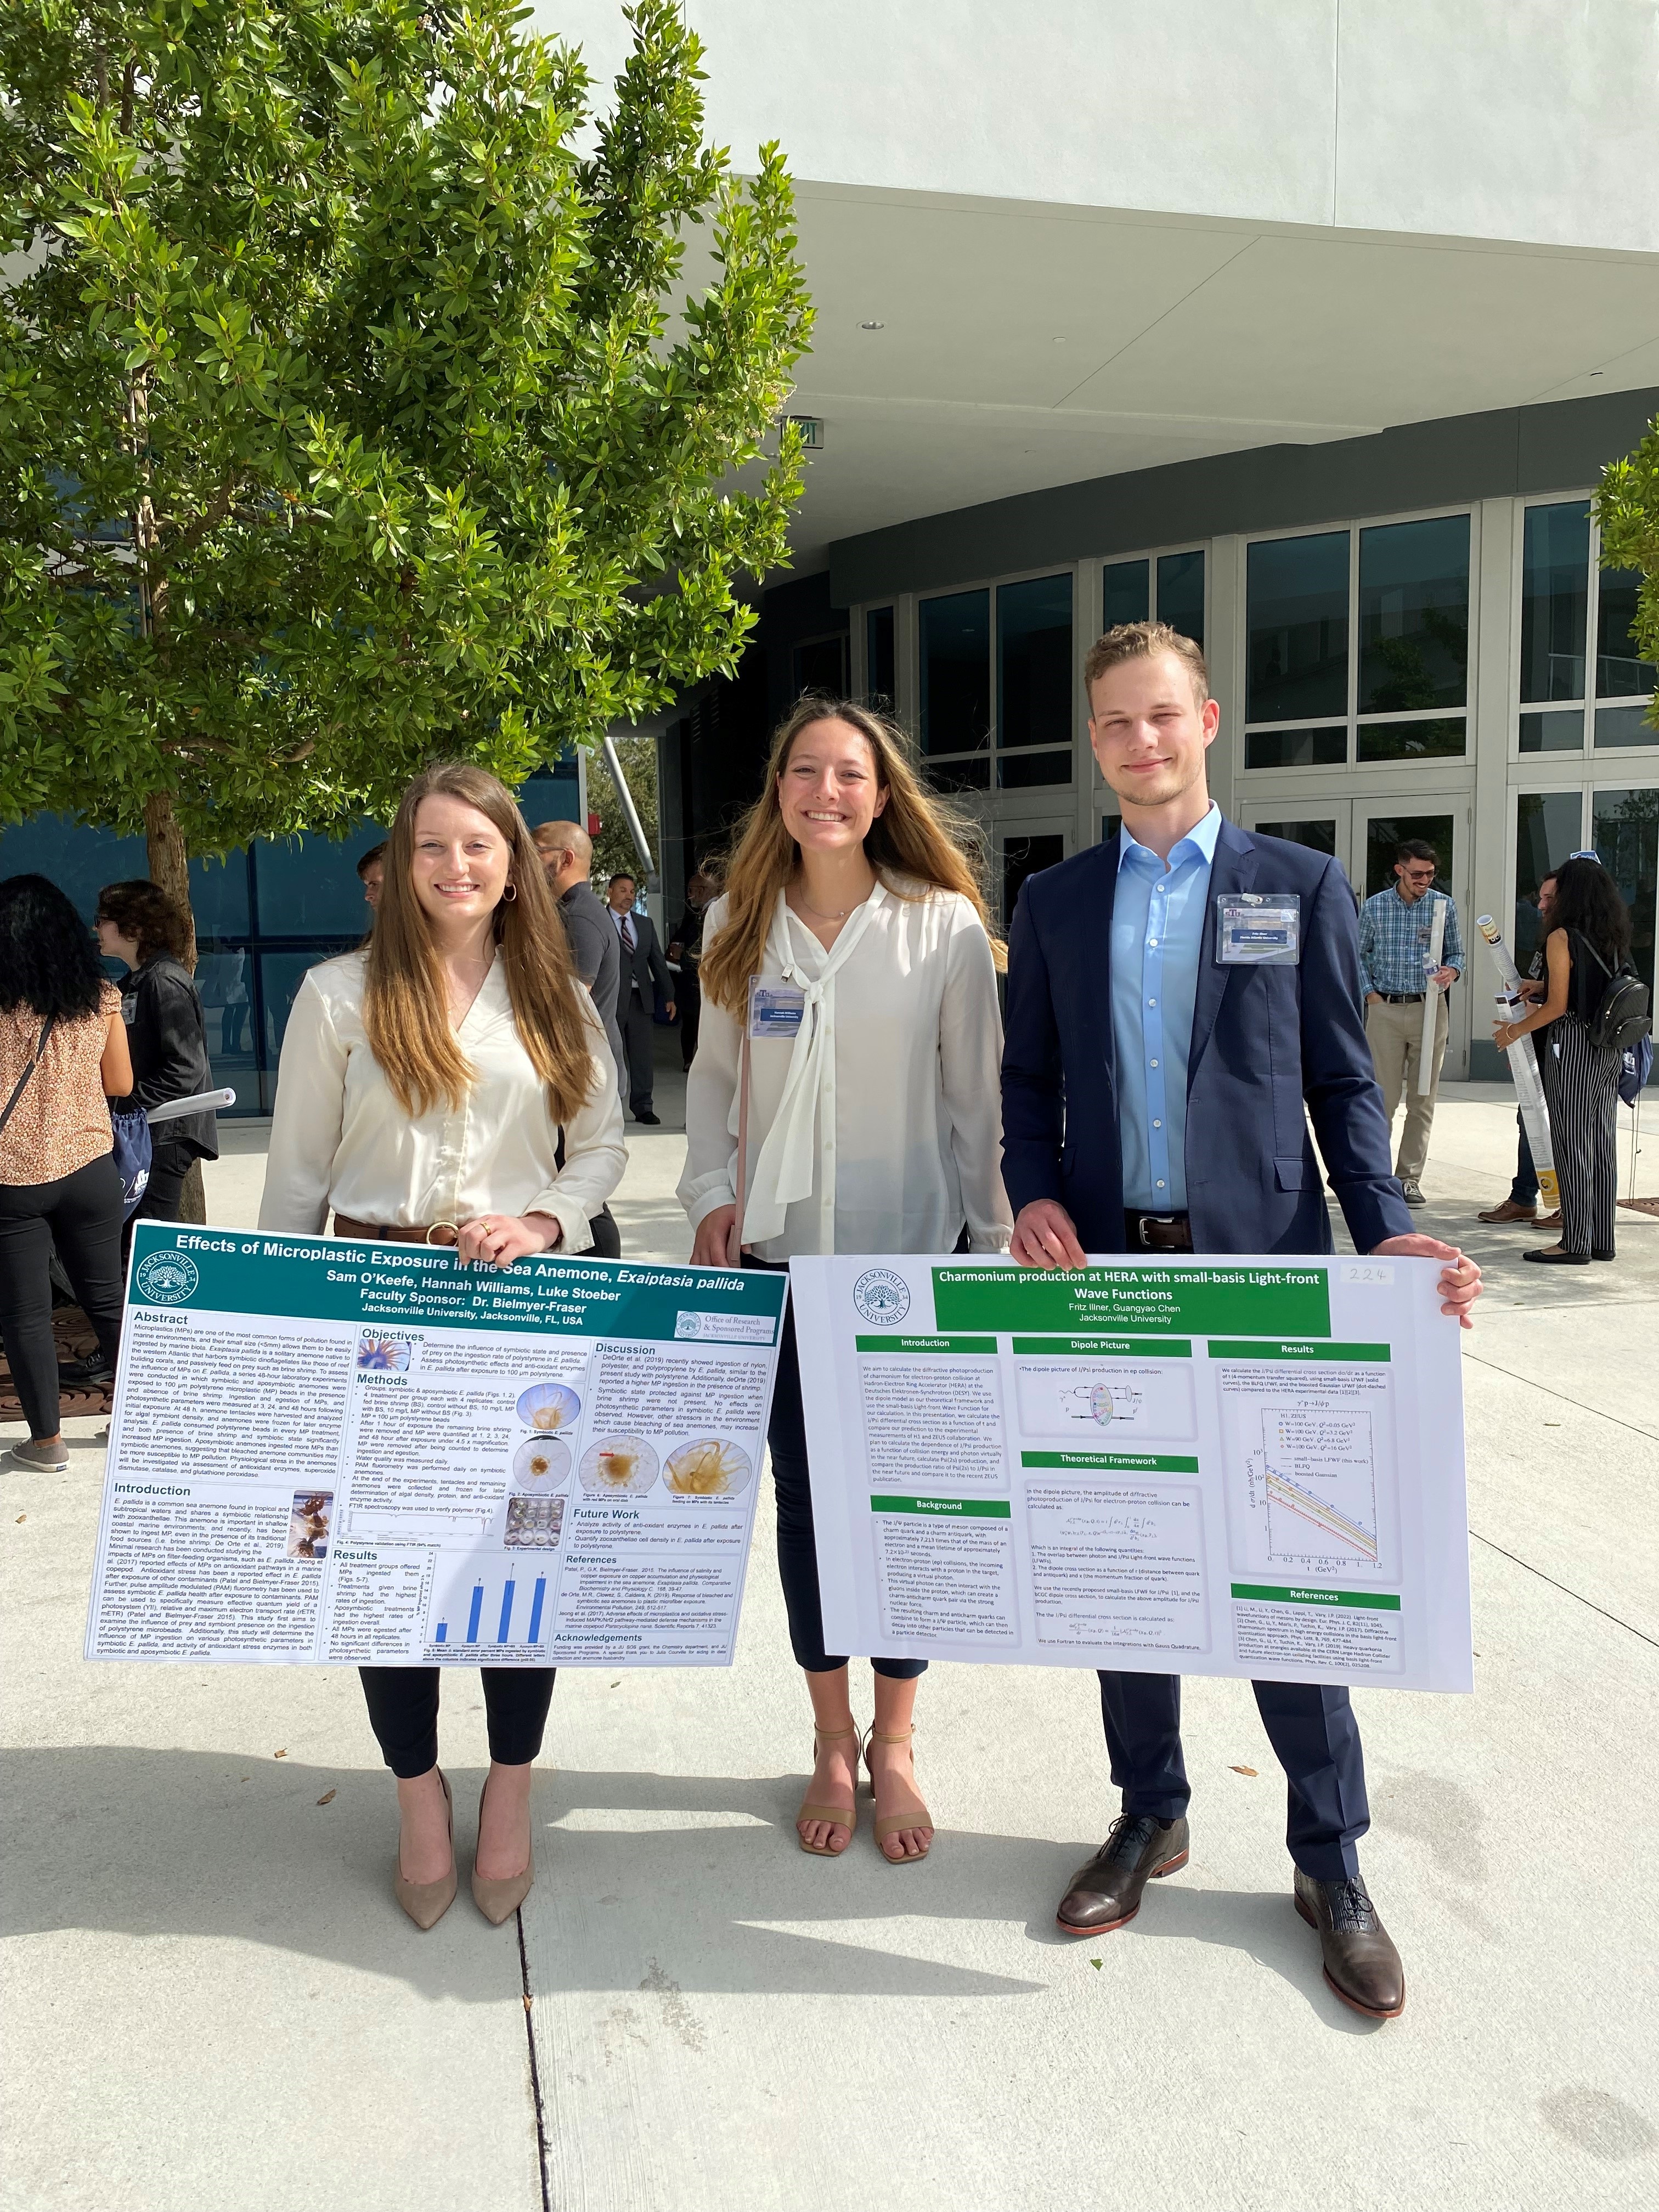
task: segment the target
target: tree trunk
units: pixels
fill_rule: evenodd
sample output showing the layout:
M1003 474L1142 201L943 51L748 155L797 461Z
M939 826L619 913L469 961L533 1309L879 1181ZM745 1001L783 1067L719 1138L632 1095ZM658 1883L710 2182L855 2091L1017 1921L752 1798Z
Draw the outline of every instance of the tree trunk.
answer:
M150 879L181 908L188 922L188 936L182 964L193 975L197 957L195 928L190 894L187 851L183 833L173 810L170 793L153 793L145 802L148 866Z
M185 1176L181 1191L179 1218L185 1223L205 1224L207 1220L203 1164L198 1159L192 1161Z

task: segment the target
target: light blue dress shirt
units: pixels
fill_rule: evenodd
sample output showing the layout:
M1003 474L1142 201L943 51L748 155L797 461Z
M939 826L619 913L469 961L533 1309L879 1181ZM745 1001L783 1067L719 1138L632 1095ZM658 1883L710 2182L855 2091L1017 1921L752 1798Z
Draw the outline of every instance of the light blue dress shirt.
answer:
M1167 866L1121 824L1110 941L1113 1024L1125 1207L1155 1213L1182 1212L1187 1206L1184 1151L1188 1060L1208 888L1222 815L1213 803L1205 818L1173 847Z

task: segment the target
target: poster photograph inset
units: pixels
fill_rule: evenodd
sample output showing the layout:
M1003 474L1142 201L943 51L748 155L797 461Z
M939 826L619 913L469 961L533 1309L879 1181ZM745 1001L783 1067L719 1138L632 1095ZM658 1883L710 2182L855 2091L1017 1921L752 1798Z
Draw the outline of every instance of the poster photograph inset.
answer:
M825 1636L833 1650L1451 1691L1473 1687L1459 1329L1438 1311L1437 1261L1321 1257L1098 1257L1078 1272L1025 1270L996 1256L883 1258L884 1304L872 1304L870 1258L795 1258L789 1272L800 1340L820 1348L802 1367Z

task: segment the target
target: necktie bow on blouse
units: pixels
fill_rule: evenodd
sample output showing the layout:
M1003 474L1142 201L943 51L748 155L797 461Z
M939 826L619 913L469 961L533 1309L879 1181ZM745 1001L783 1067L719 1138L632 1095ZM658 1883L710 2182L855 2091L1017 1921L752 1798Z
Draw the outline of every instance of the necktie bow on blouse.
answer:
M828 1060L830 1017L833 1011L833 981L860 939L880 896L879 889L846 922L818 976L811 978L797 966L788 946L787 911L781 909L774 933L782 938L781 975L803 992L804 1006L776 1115L753 1164L741 1233L744 1243L760 1243L782 1235L787 1205L811 1195L821 1161L815 1135ZM827 1202L833 1204L833 1162L822 1162Z

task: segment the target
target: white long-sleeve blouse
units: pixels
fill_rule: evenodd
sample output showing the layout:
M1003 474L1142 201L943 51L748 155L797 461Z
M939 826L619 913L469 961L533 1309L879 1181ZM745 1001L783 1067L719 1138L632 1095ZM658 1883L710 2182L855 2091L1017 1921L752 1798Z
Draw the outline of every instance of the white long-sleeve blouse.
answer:
M391 1227L463 1222L488 1212L549 1214L561 1224L561 1251L580 1255L592 1244L589 1223L617 1187L626 1164L621 1106L605 1032L586 991L580 994L592 1066L587 1097L564 1129L565 1164L557 1165L558 1126L551 1117L544 1087L519 1036L500 956L455 1035L476 1078L459 1109L443 1100L416 1116L401 1106L368 1046L362 1018L366 956L359 951L324 963L308 971L293 1006L283 1041L259 1224L263 1229L317 1233L331 1209L357 1221Z
M828 952L780 897L759 975L763 984L794 983L809 1000L797 1036L752 1039L744 1242L769 1261L810 1254L950 1250L966 1221L972 1250L1006 1250L1012 1220L1000 1173L1000 1019L994 961L986 933L969 900L933 889L907 898L880 883ZM705 998L696 1055L687 1083L687 1164L678 1193L694 1225L735 1197L741 1021ZM704 959L727 917L724 897L710 906L704 933Z

